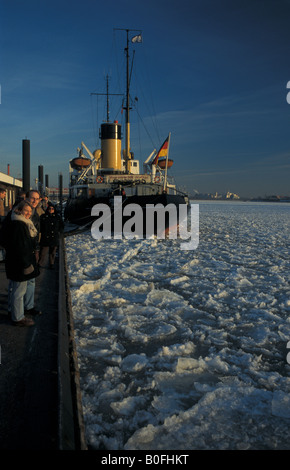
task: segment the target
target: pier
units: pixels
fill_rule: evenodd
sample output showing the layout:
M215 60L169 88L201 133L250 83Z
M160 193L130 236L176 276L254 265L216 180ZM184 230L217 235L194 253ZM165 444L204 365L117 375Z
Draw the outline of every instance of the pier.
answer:
M0 449L5 450L86 450L79 381L79 377L71 311L70 295L67 280L64 240L61 239L58 258L54 269L43 268L36 282L35 306L43 313L35 318L35 325L31 327L15 327L10 320L7 307L8 281L6 277L4 263L0 262L0 346L1 350L0 379Z

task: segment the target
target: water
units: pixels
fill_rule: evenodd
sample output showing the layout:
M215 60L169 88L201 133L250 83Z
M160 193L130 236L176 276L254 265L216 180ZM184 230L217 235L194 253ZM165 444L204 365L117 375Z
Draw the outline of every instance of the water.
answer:
M89 232L66 238L66 243L82 392L87 441L90 448L115 450L202 449L290 449L290 366L287 361L287 344L290 339L289 231L290 227L290 205L277 203L200 202L200 246L194 251L180 250L180 240L94 240Z

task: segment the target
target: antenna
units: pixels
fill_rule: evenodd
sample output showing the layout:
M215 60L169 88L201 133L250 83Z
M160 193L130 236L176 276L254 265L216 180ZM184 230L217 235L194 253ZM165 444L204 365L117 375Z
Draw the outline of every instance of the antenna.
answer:
M107 92L105 93L92 93L89 95L96 95L107 96L107 122L109 122L109 117L110 113L109 106L109 96L123 96L123 94L121 94L109 93L109 77L107 73L106 79L107 85Z

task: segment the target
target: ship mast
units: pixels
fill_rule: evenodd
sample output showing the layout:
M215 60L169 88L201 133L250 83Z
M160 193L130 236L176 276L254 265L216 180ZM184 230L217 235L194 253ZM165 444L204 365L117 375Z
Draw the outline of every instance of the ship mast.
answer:
M126 54L126 97L125 114L126 118L125 141L125 153L126 173L130 173L130 162L131 158L130 145L130 83L129 62L130 57L129 50L129 34L131 31L139 34L133 38L132 37L132 42L142 42L141 35L141 31L139 30L128 29L118 28L113 29L118 30L126 31L126 46L125 50ZM137 40L133 40L137 38Z
M126 129L125 150L126 172L126 173L130 173L130 162L131 158L130 147L130 114L129 116L130 110L130 90L129 67L129 31L128 29L126 30L127 36L127 44L125 49L126 53L126 109Z

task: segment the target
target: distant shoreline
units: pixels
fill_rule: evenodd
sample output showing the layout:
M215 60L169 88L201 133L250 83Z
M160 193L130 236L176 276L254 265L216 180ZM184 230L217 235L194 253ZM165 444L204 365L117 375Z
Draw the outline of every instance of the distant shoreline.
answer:
M290 203L290 197L289 199L261 198L241 198L237 199L223 198L208 198L204 197L204 198L193 197L189 196L189 199L193 201L198 201L219 202L261 202L282 203Z

